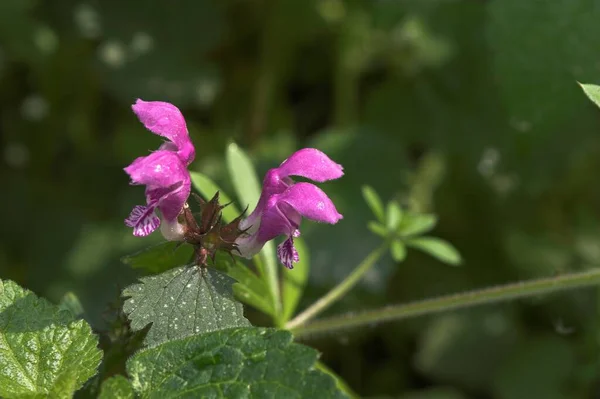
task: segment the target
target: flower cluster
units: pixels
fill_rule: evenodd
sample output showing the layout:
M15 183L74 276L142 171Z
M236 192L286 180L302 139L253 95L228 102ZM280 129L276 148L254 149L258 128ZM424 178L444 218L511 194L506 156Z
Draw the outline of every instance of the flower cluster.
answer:
M342 218L332 202L326 194L314 184L301 182L297 183L292 180L290 176L300 176L318 182L322 182L338 178L343 175L343 168L317 149L308 148L297 151L278 167L268 171L264 179L262 193L256 208L248 217L240 223L240 229L247 229L248 234L239 238L237 242L239 252L246 257L250 257L259 252L266 242L284 234L288 238L276 248L279 261L288 268L293 268L293 263L299 260L298 253L294 246L293 239L301 234L299 229L302 217L319 222L335 224Z
M133 228L133 235L138 236L147 236L161 225L161 220L156 213L157 208L162 215L162 222L161 231L167 240L181 240L184 232L183 227L178 221L178 217L182 210L189 196L191 187L191 181L187 166L194 160L195 150L190 138L184 118L178 108L169 103L156 101L148 102L138 99L132 107L134 112L147 129L156 134L169 140L161 145L158 150L145 157L139 157L124 169L131 179L131 184L138 185L145 185L146 206L139 205L134 207L130 215L125 221L126 225Z
M200 224L196 223L187 205L191 182L187 167L194 160L195 150L188 133L184 118L179 110L171 104L163 102L147 102L138 100L131 108L148 130L169 140L161 145L158 150L145 157L140 157L125 169L133 184L146 185L146 206L137 205L125 221L126 225L133 228L133 235L146 236L161 226L161 231L167 240L187 241L198 247L201 259L211 256L220 248L230 252L235 251L245 257L251 257L259 252L266 242L282 235L287 238L277 247L277 254L281 263L290 269L299 260L293 239L300 235L300 225L302 217L319 222L336 224L342 217L326 194L312 183L296 182L290 176L298 176L317 182L323 182L341 177L344 169L317 149L308 148L297 151L279 166L268 171L263 182L263 189L255 210L244 221L240 218L226 226L220 225L220 208L217 195L210 202L201 204L203 210ZM162 223L156 212L158 208L162 217Z

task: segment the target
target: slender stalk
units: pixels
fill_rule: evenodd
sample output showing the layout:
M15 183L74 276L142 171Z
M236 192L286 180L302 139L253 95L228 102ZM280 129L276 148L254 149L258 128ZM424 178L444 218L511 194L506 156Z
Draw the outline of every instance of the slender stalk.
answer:
M495 303L557 292L600 284L600 268L553 277L520 282L433 298L406 304L391 306L379 309L318 320L305 326L297 325L291 329L296 337L302 337L344 329L353 328L388 321L403 319L470 307L478 305Z
M286 324L286 328L292 330L304 324L326 309L342 297L357 284L360 280L374 265L385 252L388 248L388 243L387 241L372 252L358 265L356 269L334 288Z

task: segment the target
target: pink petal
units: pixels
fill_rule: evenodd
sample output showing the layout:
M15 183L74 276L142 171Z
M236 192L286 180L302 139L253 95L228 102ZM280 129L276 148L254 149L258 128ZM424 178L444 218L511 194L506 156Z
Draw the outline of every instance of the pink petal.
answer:
M175 153L167 150L159 150L145 157L140 157L133 161L129 166L124 169L130 176L132 183L145 185L151 188L167 187L184 180L190 176L186 166Z
M278 200L287 204L302 216L315 221L334 224L344 217L339 214L333 203L323 191L311 183L296 183L279 196Z
M277 168L279 176L282 178L289 176L299 176L307 178L317 182L323 182L329 180L340 178L343 174L343 167L333 161L325 153L313 148L306 148L298 151L293 154L287 159Z
M130 175L132 183L146 185L146 195L148 204L152 204L160 209L164 218L170 221L175 220L181 211L190 194L191 188L191 181L189 173L186 166L176 154L167 150L159 150L146 157L141 157L137 159L124 170Z
M187 165L193 161L195 154L195 149L190 139L185 120L178 108L169 103L158 101L152 101L148 102L138 99L132 107L134 112L147 129L156 134L166 138L173 142L177 148L177 154L182 160Z
M269 200L267 205L263 211L257 235L258 235L258 241L265 242L270 240L280 235L291 235L299 227L290 220L291 213L295 213L294 209L285 213L280 209L279 196L275 195ZM294 222L300 222L300 216L298 214L293 217Z
M158 206L164 218L167 222L171 222L177 219L183 208L190 194L191 188L191 183L189 179L178 188L173 191L166 194L158 200Z
M127 219L125 219L125 224L129 227L134 227L133 236L146 236L150 234L160 226L160 220L156 214L154 207L139 206L135 206Z

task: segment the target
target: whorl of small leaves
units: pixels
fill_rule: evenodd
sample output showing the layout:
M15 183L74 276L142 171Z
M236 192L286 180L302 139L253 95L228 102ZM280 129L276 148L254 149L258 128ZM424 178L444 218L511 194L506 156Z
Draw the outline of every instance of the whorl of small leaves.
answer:
M140 351L128 361L127 368L135 391L143 398L153 397L160 398L184 397L237 398L284 398L288 399L301 398L347 398L337 387L335 382L330 376L315 368L315 364L318 356L315 350L293 342L290 332L251 327L222 330L165 343L158 347Z
M43 397L68 398L90 378L95 374L102 357L101 351L97 348L98 340L92 333L89 325L84 320L75 320L72 313L35 296L32 292L22 288L13 282L0 280L0 396L8 398L23 397Z
M144 344L155 345L167 341L227 328L248 326L251 324L244 318L242 305L233 298L232 287L235 281L219 271L209 268L200 268L194 265L190 265L171 270L158 275L141 278L141 283L132 285L123 291L123 296L130 297L126 301L123 308L130 320L132 331L138 331L152 323Z

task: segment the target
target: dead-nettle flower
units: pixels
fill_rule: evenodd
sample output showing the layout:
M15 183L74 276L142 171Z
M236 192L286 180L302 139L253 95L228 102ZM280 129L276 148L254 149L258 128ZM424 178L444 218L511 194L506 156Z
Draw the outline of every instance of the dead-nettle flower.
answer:
M184 227L178 222L178 218L190 194L191 186L191 181L187 166L193 161L195 154L195 149L190 139L184 118L178 108L169 103L157 101L148 102L138 99L132 107L134 112L147 129L156 134L169 140L161 145L158 150L145 157L139 157L124 169L131 179L131 184L138 185L145 185L146 206L135 206L130 215L125 221L126 225L133 228L133 235L138 236L147 236L161 225L161 220L156 213L156 208L160 210L162 221L161 231L166 240L183 240Z
M242 236L236 240L239 253L245 257L251 257L259 252L267 241L271 240L280 235L284 235L288 238L277 247L277 255L281 263L291 270L294 262L298 262L299 258L298 253L294 246L293 238L300 235L299 227L303 216L314 221L335 224L342 218L329 198L324 192L313 184L301 182L296 184L289 176L300 176L318 182L322 182L339 178L344 174L342 166L334 162L319 150L308 148L297 151L278 167L268 171L264 179L262 192L256 208L238 227L242 230L247 230L247 234Z

